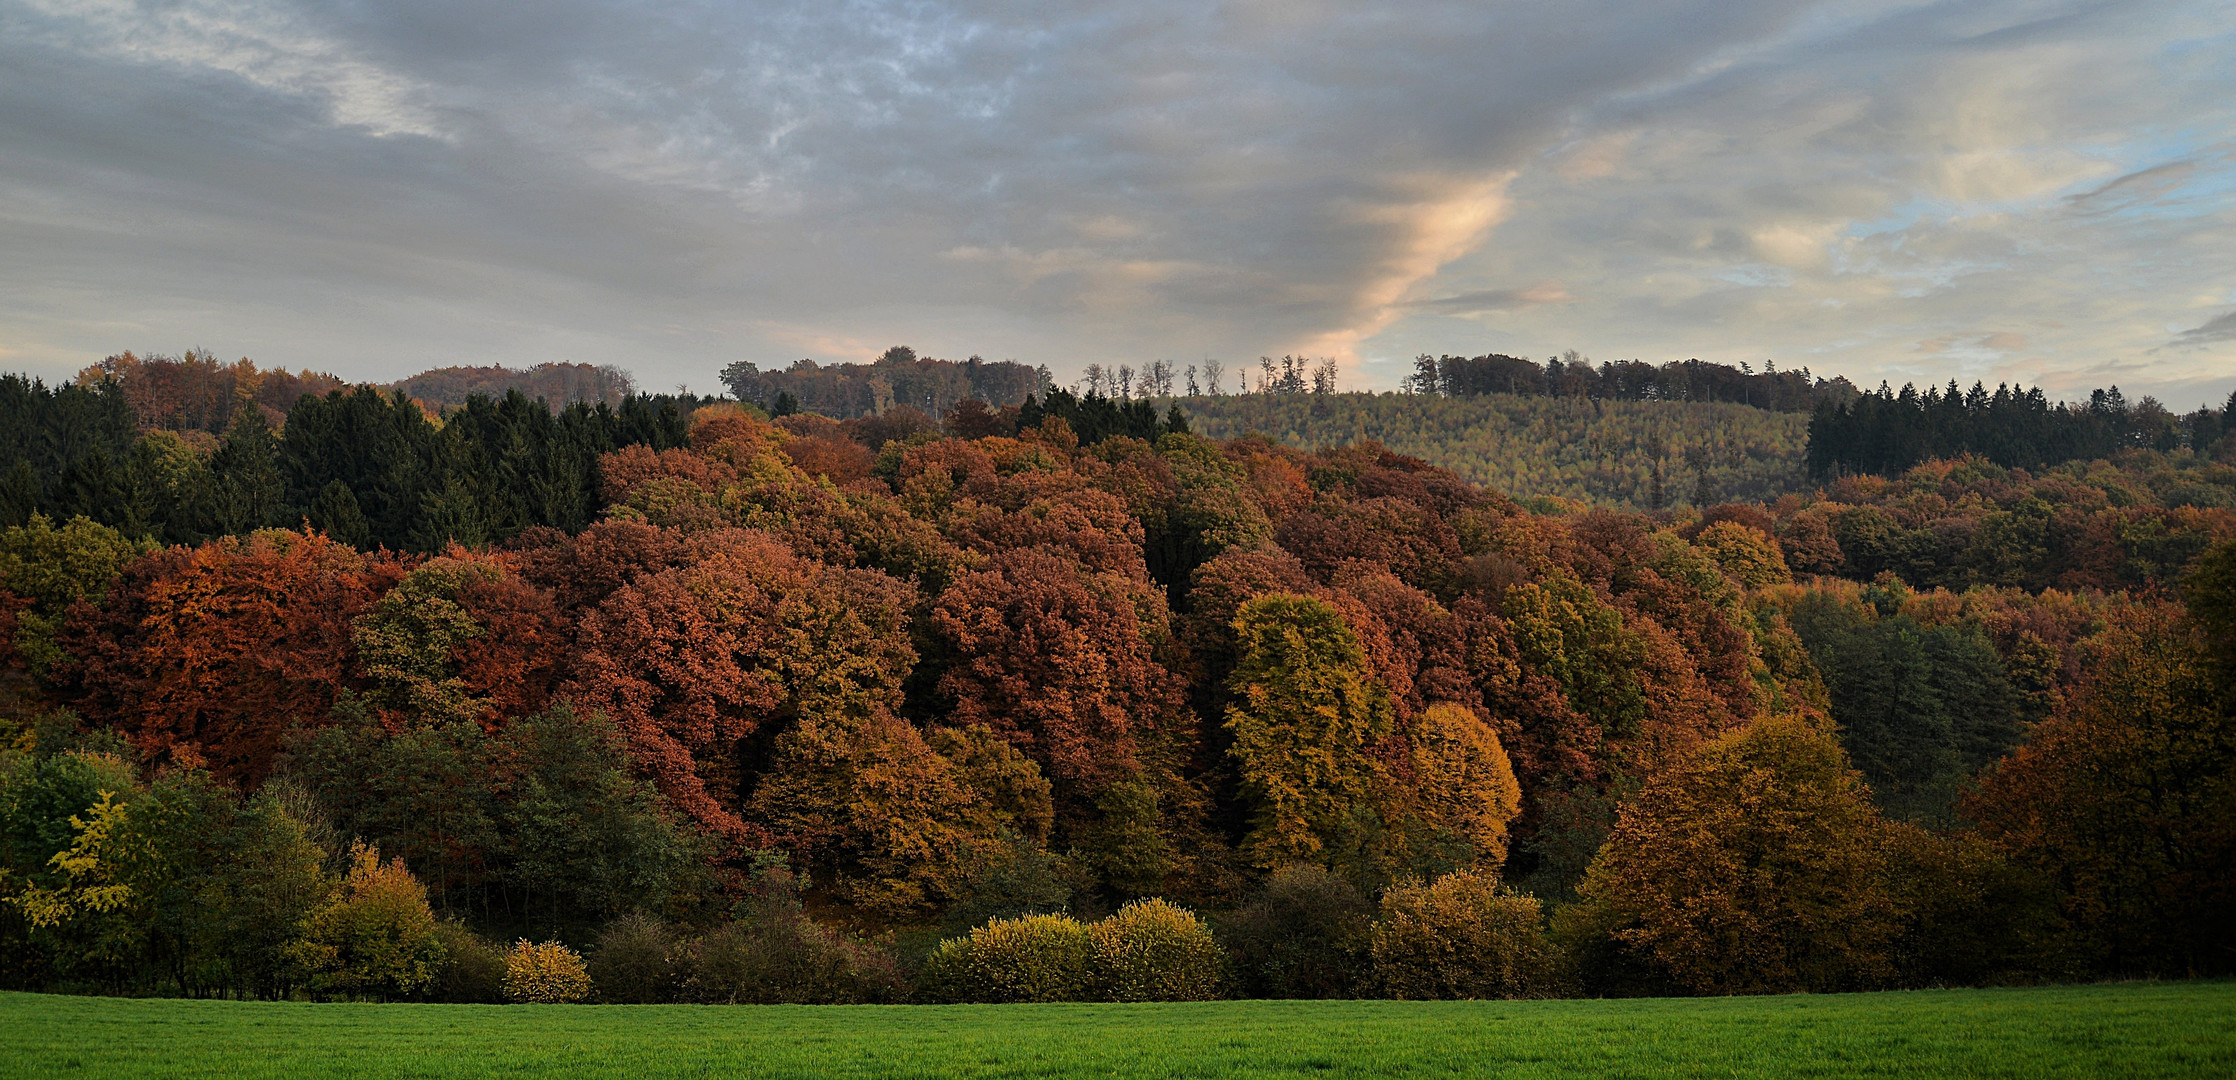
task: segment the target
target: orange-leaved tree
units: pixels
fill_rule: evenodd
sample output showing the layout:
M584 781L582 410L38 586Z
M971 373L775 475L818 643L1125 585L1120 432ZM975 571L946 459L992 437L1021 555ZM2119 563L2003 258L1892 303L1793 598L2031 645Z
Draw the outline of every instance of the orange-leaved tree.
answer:
M1900 912L1888 880L1887 830L1834 736L1801 718L1766 717L1701 747L1690 760L1647 783L1623 809L1617 826L1577 889L1616 939L1688 990L1710 994L1840 990L1874 986L1892 977L1888 948L1899 928Z
M397 580L401 570L386 557L366 555L314 533L268 530L155 553L128 567L101 608L79 607L64 638L73 661L66 677L83 693L78 707L90 718L108 722L134 738L143 754L207 760L212 770L231 780L257 782L268 772L283 733L295 722L320 722L328 715L351 667L354 620Z
M1091 571L1047 547L999 553L985 569L962 574L934 605L929 625L954 659L938 683L938 692L954 700L953 717L957 723L986 725L1028 752L1056 781L1093 786L1134 771L1140 737L1176 705L1175 678L1157 662L1153 650L1168 634L1162 597L1144 581L1116 573Z
M899 685L915 659L904 625L912 589L877 572L840 570L800 557L776 537L760 531L724 528L689 534L680 543L680 565L644 567L581 617L574 677L565 692L587 708L607 713L625 737L638 767L652 775L665 797L706 828L733 841L766 841L738 812L750 778L741 771L744 739L765 728L780 728L796 716L886 710L898 704Z

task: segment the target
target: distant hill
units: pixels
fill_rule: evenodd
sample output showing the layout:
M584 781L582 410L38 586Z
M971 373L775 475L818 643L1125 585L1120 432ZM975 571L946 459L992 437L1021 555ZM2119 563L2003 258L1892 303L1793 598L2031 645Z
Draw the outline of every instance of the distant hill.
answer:
M402 391L408 397L435 413L464 405L469 397L478 394L501 399L509 389L518 389L529 399L543 398L555 408L574 401L618 405L635 391L632 375L615 366L580 363L545 363L519 370L498 366L455 366L428 370L382 388Z
M959 402L973 399L994 407L1020 405L1030 396L1044 392L1054 384L1046 367L1036 368L1010 361L986 361L975 355L961 362L919 356L911 347L895 345L870 364L848 363L821 365L807 358L781 370L761 371L752 361L736 361L725 367L718 376L736 400L753 403L779 415L797 411L819 414L842 420L883 413L895 407L910 407L938 420Z
M246 358L223 363L206 350L189 350L181 356L117 354L81 371L75 381L88 385L104 380L115 380L140 429L215 434L225 431L242 405L258 405L268 423L276 428L303 395L319 396L354 384L340 377L307 369L295 374L283 368L264 370ZM393 383L373 384L383 391L399 391L434 416L464 405L473 394L502 398L508 390L519 389L528 399L545 399L555 409L575 400L618 407L634 393L634 379L621 368L583 363L546 363L519 370L498 366L455 366L428 370Z
M1224 440L1254 433L1306 450L1369 439L1515 497L1552 496L1597 505L1639 509L1656 506L1653 488L1657 462L1662 476L1660 505L1691 504L1704 495L1709 502L1766 501L1812 488L1805 467L1809 416L1727 403L1604 400L1495 393L1469 397L1358 393L1256 393L1174 398L1197 433Z

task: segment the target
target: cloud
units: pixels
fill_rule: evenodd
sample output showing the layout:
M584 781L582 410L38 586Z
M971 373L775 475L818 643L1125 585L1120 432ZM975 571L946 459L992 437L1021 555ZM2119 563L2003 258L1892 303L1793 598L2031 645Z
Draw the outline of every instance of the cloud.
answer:
M1466 316L1523 310L1545 304L1566 304L1576 302L1576 298L1558 284L1547 283L1516 289L1486 289L1428 300L1409 302L1403 306L1429 310L1441 315Z
M2123 175L2098 187L2069 196L2064 201L2077 212L2085 214L2105 214L2157 202L2185 185L2199 170L2198 162L2185 160L2164 163Z
M2104 356L2136 357L2169 386L2210 383L2233 351L2202 325L2161 356L2170 331L2236 299L2236 38L2211 0L2129 4L2060 0L1770 0L1402 1L1385 5L1091 0L1025 7L968 0L633 5L604 0L410 0L338 5L299 0L0 0L0 342L11 362L59 377L108 352L205 346L264 362L387 378L432 363L589 359L637 368L647 385L702 384L727 360L857 359L893 343L1051 365L1304 351L1344 357L1353 384L1387 383L1419 351L1745 359L1887 378L2075 373Z
M1594 103L1509 186L1518 209L1490 242L1440 275L1455 295L1520 279L1568 282L1580 300L1515 311L1480 327L1471 346L1533 356L1575 347L1599 356L1775 361L1869 381L2008 379L2076 384L2107 356L2135 360L2122 386L2162 389L2174 405L2219 401L2236 382L2236 348L2203 332L2183 336L2195 348L2154 356L2173 326L2196 325L2198 308L2236 300L2236 118L2234 34L2201 5L1963 4L1815 8L1778 33L1734 48L1682 78ZM1365 346L1392 356L1447 350L1455 329L1429 309Z
M2213 318L2198 326L2175 335L2174 344L2203 345L2224 342L2236 342L2236 311L2231 311Z

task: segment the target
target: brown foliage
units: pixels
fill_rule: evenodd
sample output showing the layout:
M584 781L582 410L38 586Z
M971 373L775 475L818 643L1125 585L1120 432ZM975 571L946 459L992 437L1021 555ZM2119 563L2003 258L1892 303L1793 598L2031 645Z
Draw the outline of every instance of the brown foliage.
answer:
M1060 781L1095 784L1135 770L1140 733L1154 727L1176 704L1170 677L1154 658L1154 644L1167 636L1163 598L1136 578L1084 568L1042 547L998 554L985 569L962 575L934 604L929 624L955 660L938 682L938 692L954 701L953 716L960 723L985 725L1019 745Z
M1611 914L1615 938L1648 957L1680 985L1699 993L1823 991L1874 986L1893 977L1888 951L1901 915L1887 875L1886 828L1833 736L1797 719L1772 716L1705 746L1688 763L1649 783L1624 809L1620 821L1579 889L1586 900Z
M841 571L802 559L774 536L750 530L718 529L692 535L682 544L683 565L646 567L582 616L575 673L566 693L587 706L607 712L625 735L639 766L654 775L666 797L704 826L737 841L757 835L737 813L740 743L769 722L843 707L890 707L898 702L898 684L915 660L902 622L912 593L905 585L875 572Z
M2230 911L2236 904L2236 723L2201 634L2167 610L2129 609L2090 648L2089 677L2061 712L2036 728L2031 739L1985 775L1966 808L2017 861L2056 880L2067 962L2079 973L2203 974L2230 970Z
M402 569L386 557L365 555L318 535L272 530L154 553L128 568L103 607L80 606L71 622L68 651L76 658L68 677L81 693L80 711L127 733L148 756L207 762L213 771L236 781L257 782L268 772L282 734L294 723L324 721L352 666L352 622L398 579Z

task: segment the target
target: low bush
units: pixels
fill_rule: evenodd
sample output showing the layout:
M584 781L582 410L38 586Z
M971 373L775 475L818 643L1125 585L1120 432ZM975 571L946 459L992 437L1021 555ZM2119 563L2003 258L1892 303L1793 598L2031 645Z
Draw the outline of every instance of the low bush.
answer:
M939 1000L985 1002L1049 1002L1086 1000L1091 994L1094 945L1089 928L1066 915L1044 914L993 920L972 930L968 937L944 940L927 961L921 984L927 996Z
M730 923L699 938L690 948L690 973L682 988L687 999L704 1003L803 1004L879 1003L900 1000L906 993L897 962L881 948L853 940L798 913L780 913Z
M592 990L591 980L580 956L564 945L554 941L536 944L523 939L517 942L507 957L503 989L506 999L512 1002L560 1004L580 1002L588 998Z
M661 919L640 913L619 918L602 931L587 961L587 970L600 1002L622 1004L647 1004L674 1001L682 983L680 946L673 934Z
M1240 992L1250 997L1324 999L1350 996L1362 978L1374 912L1371 901L1353 884L1317 866L1294 865L1278 869L1247 904L1219 922L1220 936L1229 951Z
M1220 995L1225 955L1209 928L1192 913L1160 898L1136 901L1091 926L1093 996L1107 1001L1211 1001Z
M446 921L435 926L434 937L443 947L443 958L426 993L431 1000L438 1002L496 1004L505 1001L506 954L501 950L460 923Z
M1387 894L1371 935L1374 992L1402 1000L1521 998L1551 996L1561 989L1560 953L1544 931L1540 904L1532 897L1501 891L1491 875L1465 872L1443 876L1431 884L1396 887Z
M887 950L852 939L811 919L798 896L798 881L779 857L765 857L755 869L735 920L701 937L686 950L687 975L681 988L685 998L703 1003L812 1004L879 1003L905 998L906 986L898 964Z

